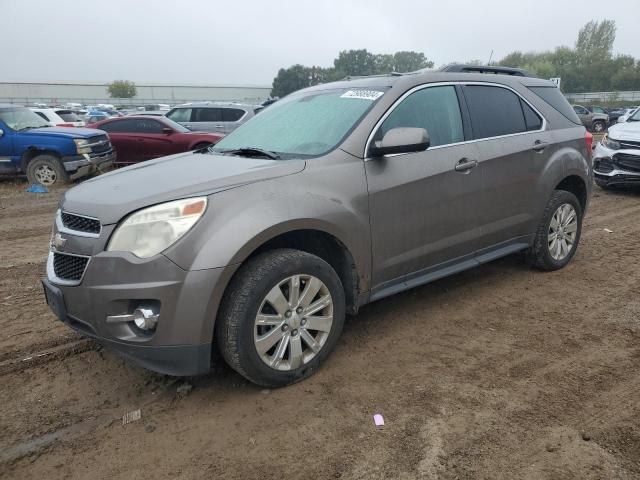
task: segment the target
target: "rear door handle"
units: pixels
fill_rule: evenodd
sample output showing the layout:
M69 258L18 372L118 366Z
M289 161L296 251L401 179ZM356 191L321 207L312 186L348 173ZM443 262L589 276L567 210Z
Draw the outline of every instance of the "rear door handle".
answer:
M533 150L537 152L541 152L545 149L546 149L549 144L546 142L538 140L536 140L533 145L532 148Z
M466 173L470 172L470 170L474 168L478 165L478 161L476 160L470 160L466 158L462 158L464 159L459 160L455 166L455 171Z

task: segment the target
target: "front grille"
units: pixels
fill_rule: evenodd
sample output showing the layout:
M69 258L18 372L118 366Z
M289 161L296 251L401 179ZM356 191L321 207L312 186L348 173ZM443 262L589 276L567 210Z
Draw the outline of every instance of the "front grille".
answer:
M613 156L613 161L616 166L620 169L633 172L640 172L640 156L636 155L622 154L624 153L618 153Z
M88 142L92 144L99 143L91 147L92 153L97 154L101 154L107 152L111 150L111 144L108 137L105 135L101 135L99 136L91 137Z
M601 160L597 160L594 164L594 168L595 172L608 173L614 170L614 168L609 159L605 159Z
M640 142L633 141L629 141L625 140L626 141L619 141L620 144L622 149L640 149Z
M53 267L54 265L54 272L57 277L64 280L80 281L82 277L89 259L88 257L84 257L62 254L63 253L54 252Z
M85 217L64 212L61 212L61 217L63 226L69 229L87 233L98 234L100 233L101 225L99 220Z

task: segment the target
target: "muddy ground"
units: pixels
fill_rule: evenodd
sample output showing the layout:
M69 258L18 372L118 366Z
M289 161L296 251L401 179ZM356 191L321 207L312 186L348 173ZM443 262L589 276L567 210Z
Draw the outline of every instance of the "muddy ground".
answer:
M157 375L129 365L111 352L81 338L56 320L44 303L39 280L43 273L51 222L60 193L28 194L24 183L0 181L0 477L8 479L145 479L209 478L238 479L478 479L613 479L640 478L640 192L605 192L596 188L578 253L570 266L556 273L531 271L516 255L369 305L348 322L336 351L313 378L282 390L261 390L220 364L206 377L179 379ZM122 415L141 408L141 420L122 426ZM371 416L381 412L387 425L376 430ZM186 383L194 387L190 392L176 393Z

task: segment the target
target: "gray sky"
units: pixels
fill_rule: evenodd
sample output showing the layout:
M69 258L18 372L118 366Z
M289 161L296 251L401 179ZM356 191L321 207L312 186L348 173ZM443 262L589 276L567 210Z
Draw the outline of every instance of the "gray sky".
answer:
M640 57L640 43L637 19L640 12L640 0L617 0L609 4L600 0L294 0L237 0L231 1L181 0L0 0L0 16L5 49L0 62L0 81L98 80L128 79L139 82L154 81L168 83L269 85L279 68L297 64L330 66L341 49L365 48L375 53L391 53L401 50L423 51L437 66L454 61L481 59L486 63L493 48L495 60L514 50L544 50L560 45L573 46L580 27L589 20L606 18L616 20L618 31L614 51Z

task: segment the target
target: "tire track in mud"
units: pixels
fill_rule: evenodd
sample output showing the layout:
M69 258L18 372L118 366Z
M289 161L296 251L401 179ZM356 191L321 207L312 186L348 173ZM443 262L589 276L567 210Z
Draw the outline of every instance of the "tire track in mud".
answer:
M53 361L62 359L85 352L100 349L100 344L90 339L81 338L77 339L55 339L49 343L47 347L34 353L27 354L21 353L16 356L14 351L12 357L0 360L0 376L21 372L27 369ZM38 347L42 348L42 345Z

